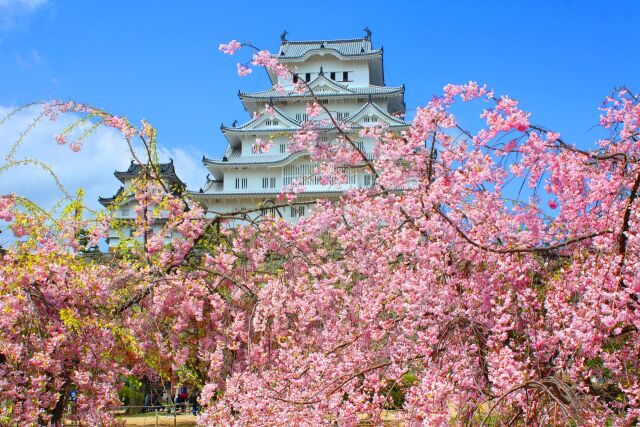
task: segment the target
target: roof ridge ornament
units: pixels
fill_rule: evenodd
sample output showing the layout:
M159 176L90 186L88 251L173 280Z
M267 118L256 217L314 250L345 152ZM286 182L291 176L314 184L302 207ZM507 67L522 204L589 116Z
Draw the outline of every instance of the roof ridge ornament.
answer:
M321 64L320 69L319 76L324 76L323 66Z
M362 30L366 33L365 40L371 40L372 33L368 26L364 26L366 27Z
M232 128L233 127L235 128L238 122L237 118L236 120L235 118L232 124Z
M322 49L326 48L325 47L325 42L323 42L325 41L321 42L320 47Z
M284 30L281 34L280 36L282 43L287 43L287 39L286 36L288 35L288 31Z

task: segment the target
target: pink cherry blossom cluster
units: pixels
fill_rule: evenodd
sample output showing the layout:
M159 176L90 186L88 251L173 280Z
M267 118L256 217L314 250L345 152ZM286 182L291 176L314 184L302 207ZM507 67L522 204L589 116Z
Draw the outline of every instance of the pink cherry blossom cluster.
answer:
M270 150L273 145L273 141L270 140L266 141L259 138L256 138L255 142L252 146L252 152L256 154L266 153L270 151Z
M0 401L12 404L0 407L0 414L23 424L57 424L70 386L78 390L78 412L72 417L94 426L113 423L108 412L118 405L117 391L125 374L153 376L202 384L200 425L357 425L362 419L381 425L389 407L404 425L462 425L491 419L494 424L551 425L634 425L640 421L640 303L640 137L640 101L628 90L616 91L603 103L601 125L612 132L588 151L569 144L558 133L534 124L534 116L509 96L496 97L487 87L472 83L445 86L444 93L417 110L413 124L398 132L389 127L343 128L327 119L309 121L291 137L291 149L310 155L322 183L339 186L361 169L369 176L369 187L348 189L329 201L304 198L306 176L285 187L277 200L251 211L225 212L211 219L190 198L170 193L150 166L130 188L137 205L134 235L109 262L95 262L80 255L79 235L94 241L119 225L107 217L94 221L82 217L72 205L61 218L51 218L37 210L14 210L14 196L0 197L0 215L22 239L6 249L0 264L0 376ZM125 133L129 122L95 109L68 105L50 107L50 114L83 110ZM254 57L256 64L275 69L280 65L264 50ZM482 119L480 129L468 130L463 124L470 111ZM304 211L304 216L295 224L286 223L277 213ZM355 138L366 140L374 155L362 157ZM241 46L231 43L220 50L233 53ZM277 214L259 213L268 206Z
M15 205L15 196L12 194L5 195L0 195L0 220L8 222L12 221L13 217L12 209Z
M322 109L319 103L314 101L314 102L309 103L306 110L308 116L314 118L319 116L323 110Z
M129 124L128 120L124 117L112 116L107 116L102 122L107 126L112 127L121 131L124 136L128 139L132 138L137 133L137 129Z
M253 70L249 67L247 67L239 63L237 63L237 72L239 76L243 77L249 75Z
M224 53L229 55L233 55L236 51L242 47L242 44L236 40L231 40L229 43L225 44L220 44L219 46L219 50Z

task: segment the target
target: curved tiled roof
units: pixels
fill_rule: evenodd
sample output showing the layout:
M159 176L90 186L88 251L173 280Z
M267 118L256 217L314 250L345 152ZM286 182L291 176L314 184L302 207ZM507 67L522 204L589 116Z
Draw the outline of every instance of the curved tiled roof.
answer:
M115 199L119 197L123 192L125 188L121 186L113 197L105 198L99 196L98 200L100 204L106 207L113 203Z
M228 132L235 132L242 133L246 132L259 133L291 132L297 130L283 127L259 129L251 128L250 127L257 119L253 119L237 127L220 126L223 133ZM350 121L352 120L370 105L379 112L380 115L387 118L390 122L390 127L401 127L410 125L408 123L391 115L370 100L368 103L364 104L361 108L351 115ZM273 107L279 115L300 127L301 123L286 114L276 107ZM331 123L327 123L326 125L313 127L314 129L327 130L335 129L335 126ZM351 124L350 129L359 129L363 127L357 125Z
M389 95L402 94L404 91L404 86L392 87L371 85L367 87L349 87L343 86L349 93L332 93L320 92L314 93L317 97L356 96L381 95ZM309 92L299 93L292 90L286 90L282 93L274 89L255 92L238 92L238 96L242 99L244 98L253 99L271 99L294 98L305 98L311 96Z
M280 193L280 191L276 191L270 192L267 191L263 192L244 192L246 193L238 192L210 193L204 192L200 193L199 191L188 191L187 195L191 196L195 196L195 198L202 197L214 197L218 198L223 197L235 198L240 197L253 197L278 196ZM306 191L298 194L298 198L302 198L306 196L313 196L327 194L341 194L346 190L326 190L324 191Z
M236 156L230 157L226 160L209 159L204 156L202 160L205 165L208 164L218 166L227 166L229 167L251 165L272 165L281 164L302 157L310 155L305 151L298 151L293 153L273 154L267 154L251 156ZM367 152L366 155L369 160L373 160L373 153Z
M250 120L246 122L239 126L235 126L229 127L230 126L221 125L221 129L223 132L228 131L246 131L248 126L249 127L257 121L263 118L262 117L258 117ZM277 115L284 119L289 121L296 126L300 126L300 122L292 118L285 113L276 106L271 106ZM292 129L288 128L278 127L280 128L271 128L262 130L250 129L248 130L253 132L260 131L289 131Z
M304 155L308 155L308 153L300 151L300 152L291 153L273 154L271 155L267 154L251 156L231 156L226 160L208 159L210 158L203 157L203 163L222 166L233 166L237 165L240 166L244 165L277 164L288 160L295 157L301 157Z
M301 58L311 51L324 49L333 51L343 56L355 57L360 56L377 55L382 53L382 49L372 49L370 38L366 38L342 39L326 40L304 41L284 41L281 45L278 53L276 56L280 59L290 59Z
M114 174L119 181L123 182L128 179L133 179L139 176L143 170L143 166L136 163L132 160L130 165L126 171L115 171ZM160 177L168 178L172 178L172 180L184 186L184 184L177 175L174 166L172 159L169 163L161 163L157 164Z

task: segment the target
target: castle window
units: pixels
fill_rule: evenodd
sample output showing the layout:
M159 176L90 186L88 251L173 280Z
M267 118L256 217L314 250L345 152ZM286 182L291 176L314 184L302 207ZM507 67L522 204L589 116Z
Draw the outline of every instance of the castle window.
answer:
M372 116L371 118L371 122L377 122L378 120L377 116Z
M286 144L281 144L280 143L279 148L280 153L285 153L286 151Z
M276 208L272 207L270 208L265 208L261 209L261 214L265 216L275 216L277 211L276 212Z
M364 149L364 142L362 141L356 141L355 143L357 148L361 151L364 151L365 147Z
M292 218L301 217L305 215L305 206L300 206L296 207L292 206L290 212L290 214Z
M349 72L345 71L342 73L343 77L343 82L348 82L349 80L349 75L348 77Z
M128 217L129 215L129 208L127 207L121 207L120 212L122 217Z
M369 187L373 185L374 180L372 175L370 174L365 174L364 177L364 185L365 187Z
M262 187L263 189L270 188L275 188L276 184L276 178L274 177L264 177L262 180Z
M320 101L321 103L327 105L325 104L329 104L329 99L324 99Z
M276 119L269 119L265 121L266 126L275 126L279 124L279 121Z
M337 112L336 115L337 120L342 120L343 118L343 113L341 112Z
M370 122L370 118L369 116L365 116L364 118L364 122L366 123Z
M306 82L310 82L311 80L311 73L305 73L305 80Z
M296 83L298 83L299 79L299 78L297 73L296 73L294 74L293 75L293 81L294 85Z
M334 80L335 82L336 78L336 72L330 72L330 76L331 80Z
M236 178L235 181L235 189L246 189L248 185L248 179L246 178Z

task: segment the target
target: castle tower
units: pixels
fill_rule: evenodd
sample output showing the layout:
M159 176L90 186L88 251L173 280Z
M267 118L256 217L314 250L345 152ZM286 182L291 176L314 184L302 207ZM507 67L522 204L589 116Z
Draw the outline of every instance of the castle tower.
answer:
M385 123L389 131L405 129L409 124L402 119L405 111L404 86L385 86L382 48L372 48L370 31L364 38L308 41L288 41L284 32L279 51L275 56L294 73L293 78L282 79L270 72L269 77L274 88L258 92L238 92L245 109L253 118L241 125L221 126L222 133L229 143L222 159L203 158L203 162L209 173L206 184L199 191L188 193L206 208L209 217L240 210L254 210L259 206L263 207L253 215L268 214L279 215L291 223L309 211L310 206L290 207L276 211L268 205L278 204L276 199L283 187L298 182L305 186L305 191L298 195L297 202L322 198L336 199L348 188L370 186L373 180L364 168L350 168L347 174L347 182L340 185L323 185L314 173L316 166L305 152L289 152L290 136L308 120L306 108L313 97L310 91L299 93L294 91L293 84L303 79L312 91L337 120L349 122L349 133L362 151L371 157L373 142L357 136L363 127ZM319 133L322 141L331 141L339 132L330 124ZM257 138L272 143L269 152L255 152L254 147ZM274 115L260 114L268 104L273 108ZM321 114L316 120L327 118L326 114Z
M113 217L119 225L110 229L106 240L109 250L111 251L118 247L123 239L127 239L133 236L135 229L136 210L137 202L132 192L132 187L134 180L138 179L143 173L145 169L140 165L132 162L126 171L115 171L114 176L123 184L112 197L104 198L100 196L98 200L104 207L113 209ZM170 162L157 164L157 169L158 177L173 194L178 195L184 192L186 184L177 176L172 159ZM158 232L163 226L166 220L161 218L157 218L152 225L152 233ZM170 243L169 237L166 243ZM141 241L141 237L136 239Z

